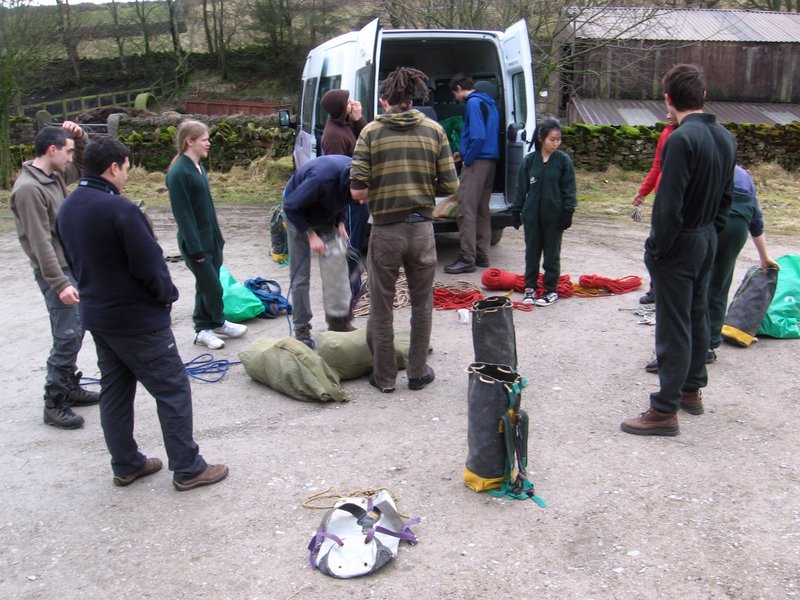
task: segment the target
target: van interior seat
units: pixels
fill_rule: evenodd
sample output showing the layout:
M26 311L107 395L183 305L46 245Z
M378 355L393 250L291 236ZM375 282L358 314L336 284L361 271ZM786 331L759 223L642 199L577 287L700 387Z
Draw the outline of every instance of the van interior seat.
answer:
M436 112L440 120L455 116L464 116L465 109L464 105L460 103L456 103L455 99L449 87L449 80L437 83L434 93L434 104Z
M485 94L494 100L497 100L498 96L498 89L496 85L490 81L486 80L482 80L475 82L474 87L475 90Z
M425 105L418 105L414 104L413 108L414 108L423 113L427 117L433 120L438 122L438 116L436 111L433 107Z

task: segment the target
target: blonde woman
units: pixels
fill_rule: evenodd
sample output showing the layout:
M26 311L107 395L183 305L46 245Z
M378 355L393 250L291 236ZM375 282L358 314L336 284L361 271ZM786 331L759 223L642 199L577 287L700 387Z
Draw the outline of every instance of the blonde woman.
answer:
M247 327L224 320L223 303L223 292L219 279L219 271L223 261L223 249L224 243L210 191L207 172L200 161L208 156L210 146L209 131L205 124L192 120L186 120L178 127L176 143L178 153L172 162L166 178L172 211L178 227L177 239L181 255L196 279L196 291L193 318L196 334L194 344L204 345L211 349L218 349L224 347L224 342L219 336L238 338L246 333Z

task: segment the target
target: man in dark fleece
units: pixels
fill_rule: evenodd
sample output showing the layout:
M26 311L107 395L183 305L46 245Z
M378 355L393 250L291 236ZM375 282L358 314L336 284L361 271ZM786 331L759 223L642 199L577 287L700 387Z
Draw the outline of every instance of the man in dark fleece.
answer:
M319 255L323 287L323 303L329 331L349 331L353 329L349 321L351 294L349 283L346 251L348 236L343 219L344 212L352 201L349 188L351 159L340 154L313 158L293 175L285 187L283 208L286 215L288 244L291 273L291 298L293 305L292 315L295 337L313 348L313 342L310 335L312 314L309 295L310 283L310 265L312 254Z
M128 177L129 149L113 138L100 138L88 144L84 155L85 175L74 192L67 197L58 214L56 225L67 259L75 274L81 295L80 309L82 321L94 338L101 375L100 411L105 440L110 453L115 486L127 486L139 478L154 474L162 468L161 460L143 456L133 436L135 387L139 381L155 397L160 424L175 488L182 491L219 482L228 475L228 467L222 464L210 465L205 462L193 438L191 387L171 330L170 310L178 295L151 227L140 209L120 193Z
M638 417L625 420L620 426L623 431L638 435L677 435L679 431L677 412L680 407L692 414L701 414L703 410L700 389L707 385L706 357L709 344L707 289L718 241L716 233L724 228L733 197L736 146L734 137L717 122L715 115L702 112L706 91L703 71L696 65L680 64L671 68L662 79L667 107L679 125L665 142L662 153L662 178L653 206L650 234L645 244L645 261L654 284L656 305L656 352L659 369L660 389L650 395L650 408Z

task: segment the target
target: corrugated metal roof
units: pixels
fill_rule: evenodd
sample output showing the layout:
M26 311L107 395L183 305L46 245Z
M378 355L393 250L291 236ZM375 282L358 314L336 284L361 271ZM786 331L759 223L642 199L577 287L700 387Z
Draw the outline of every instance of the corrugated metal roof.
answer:
M664 41L758 42L765 43L800 43L800 13L792 13L746 10L704 9L655 9L628 7L568 9L566 13L574 19L576 39L612 39Z
M666 122L666 109L663 101L585 99L573 98L568 109L569 124L582 123L597 125L652 125L657 122ZM800 104L715 102L706 102L704 111L716 114L719 122L726 122L772 124L785 124L800 120Z

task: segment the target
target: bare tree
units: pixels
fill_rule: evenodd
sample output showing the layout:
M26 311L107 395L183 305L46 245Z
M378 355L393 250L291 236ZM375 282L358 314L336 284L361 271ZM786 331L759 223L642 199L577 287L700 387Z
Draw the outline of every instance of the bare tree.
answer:
M121 69L123 73L127 73L128 71L126 60L125 47L125 43L126 37L123 33L119 3L117 0L111 0L109 7L112 19L112 33L117 49Z
M167 8L169 21L169 26L173 49L173 51L176 57L180 57L183 52L180 40L180 31L179 27L180 21L179 17L181 5L178 4L177 0L164 0Z
M51 24L30 6L30 0L0 0L0 187L8 189L15 166L12 164L10 152L10 119L26 86L30 81L30 73L37 70L44 62L43 50L48 34L52 34Z
M142 36L144 61L147 67L149 76L155 79L156 76L153 62L151 22L152 15L157 7L157 2L148 2L145 0L134 0L133 5L136 18Z
M58 32L60 41L66 51L67 57L73 72L73 76L75 85L79 85L81 81L80 64L80 57L78 51L78 44L80 40L80 34L79 30L73 23L69 0L56 0L59 18L59 30Z

